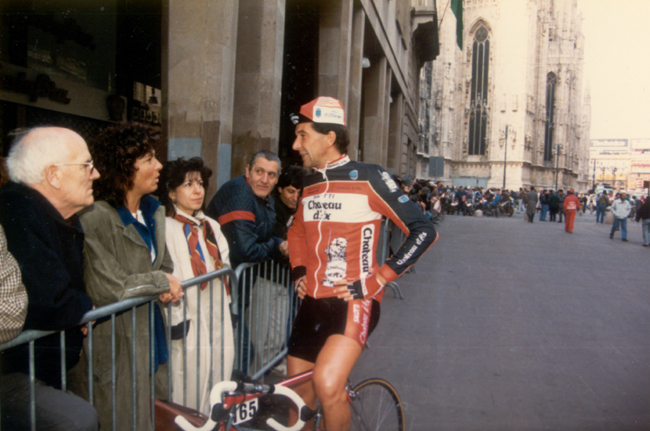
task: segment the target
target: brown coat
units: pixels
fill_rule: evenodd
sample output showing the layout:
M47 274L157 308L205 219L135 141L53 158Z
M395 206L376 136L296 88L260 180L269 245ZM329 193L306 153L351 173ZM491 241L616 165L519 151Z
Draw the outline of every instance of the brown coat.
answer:
M133 225L125 226L116 210L107 203L100 200L83 213L80 219L85 232L84 257L84 269L87 292L97 307L129 298L156 295L169 291L170 285L165 273L171 273L173 269L171 258L165 243L165 218L164 207L159 206L154 215L157 256L152 265L150 251ZM115 317L116 371L116 430L132 429L132 349L134 334L132 327L133 311L128 311ZM112 419L111 320L96 325L93 332L93 350L94 360L93 377L94 405L98 412L102 429L112 430ZM152 430L150 407L151 391L149 355L149 304L144 304L135 310L136 380L137 430ZM156 374L156 395L165 397L167 393L167 366L161 366ZM88 357L88 340L84 345L84 355Z

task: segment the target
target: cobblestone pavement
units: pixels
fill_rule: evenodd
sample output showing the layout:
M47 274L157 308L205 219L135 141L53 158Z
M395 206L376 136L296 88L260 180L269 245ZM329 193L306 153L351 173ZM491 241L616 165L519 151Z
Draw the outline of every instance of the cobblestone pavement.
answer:
M552 430L650 430L650 298L648 278L650 248L642 247L640 224L628 220L628 243L622 242L619 231L614 241L609 239L610 224L595 224L595 216L578 216L573 235L565 232L562 224L546 222L526 223L520 213L511 218L479 218L450 216L438 227L442 238L416 266L416 273L407 274L398 281L406 299L397 300L387 291L383 302L379 326L369 340L369 345L351 376L353 381L376 376L385 378L396 386L405 404L408 430L496 430L501 431Z

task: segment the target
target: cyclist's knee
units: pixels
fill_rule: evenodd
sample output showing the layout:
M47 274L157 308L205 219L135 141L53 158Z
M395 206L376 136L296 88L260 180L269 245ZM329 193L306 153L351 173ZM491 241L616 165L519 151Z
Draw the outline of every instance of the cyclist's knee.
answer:
M324 405L334 404L345 401L345 379L342 380L331 374L315 372L313 378L316 395L320 402Z

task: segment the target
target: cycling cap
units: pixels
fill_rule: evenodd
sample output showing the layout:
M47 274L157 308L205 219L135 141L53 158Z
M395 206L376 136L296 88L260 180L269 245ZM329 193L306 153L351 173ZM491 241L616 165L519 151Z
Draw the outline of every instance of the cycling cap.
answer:
M322 123L337 124L346 126L344 108L341 102L335 98L327 97L318 97L318 98L306 104L301 106L300 114L315 123Z

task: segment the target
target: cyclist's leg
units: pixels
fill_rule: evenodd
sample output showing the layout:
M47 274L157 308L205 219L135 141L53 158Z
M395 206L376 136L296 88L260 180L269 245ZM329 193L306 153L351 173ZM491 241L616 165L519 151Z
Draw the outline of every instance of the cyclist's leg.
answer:
M357 341L343 335L336 334L329 337L325 345L318 356L314 369L313 381L317 397L323 408L324 422L328 431L343 430L348 430L350 423L350 409L347 399L345 388L349 375L362 352L362 347Z
M314 390L313 382L312 380L308 380L291 388L304 400L308 407L312 409L316 409L316 398ZM288 355L287 358L287 372L288 376L293 376L300 373L311 370L313 369L315 364L306 360L298 358L294 356Z

